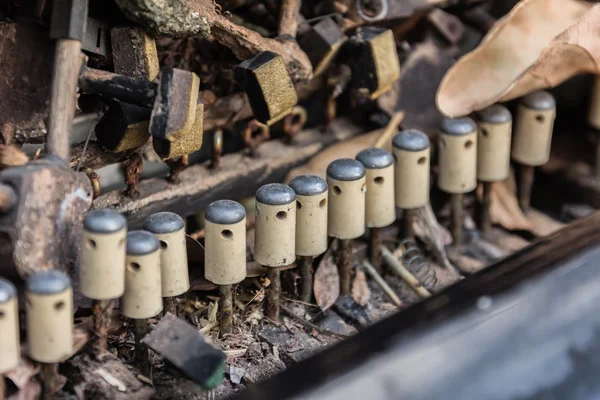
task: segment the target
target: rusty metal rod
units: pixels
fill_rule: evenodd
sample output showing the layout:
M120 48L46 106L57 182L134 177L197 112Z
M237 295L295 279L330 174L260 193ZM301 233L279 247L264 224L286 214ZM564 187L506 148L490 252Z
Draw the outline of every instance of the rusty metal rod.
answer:
M313 257L309 256L300 256L299 259L301 282L301 291L300 296L302 301L306 303L310 303L312 299L313 285Z
M405 239L414 237L413 226L413 214L411 209L402 209L402 217L400 233L400 239Z
M233 324L233 304L232 289L232 285L219 285L219 323L220 327L219 334L221 337L225 334L231 333Z
M463 226L463 193L452 193L451 196L451 232L454 246L459 246L461 242Z
M524 211L528 211L530 207L532 188L533 187L535 167L526 165L520 165L519 195L518 198L520 207Z
M397 307L402 307L403 303L393 290L370 263L368 261L364 260L362 265L364 269L369 275L392 301Z
M369 237L369 243L368 250L370 262L373 267L380 273L381 271L381 254L380 250L381 240L381 228L370 228Z
M58 372L59 363L40 363L40 373L42 380L42 394L41 398L44 400L53 400L57 398L57 393L59 389L60 383L60 376Z
M411 288L418 296L422 298L426 298L431 296L431 294L421 283L401 262L396 259L391 251L386 247L382 245L381 249L384 261L396 275L398 275L404 282L408 284Z
M93 336L92 347L93 351L97 359L100 360L107 354L108 350L107 351L108 330L110 325L111 313L114 304L112 300L92 300L93 324L94 338Z
M352 262L352 239L339 239L338 260L338 269L340 280L340 294L343 295L350 294L351 290Z
M492 226L490 212L491 198L491 194L493 186L493 182L482 182L482 190L483 188L482 198L480 206L480 225L481 231L484 236L489 236Z
M141 374L145 376L150 376L150 369L149 354L148 347L142 343L142 339L144 338L148 331L148 324L146 319L133 319L133 324L135 347L135 360Z
M267 287L266 296L266 315L270 320L275 321L279 321L280 307L280 297L281 287L280 272L279 268L273 267L268 267L268 271L267 276L271 284Z

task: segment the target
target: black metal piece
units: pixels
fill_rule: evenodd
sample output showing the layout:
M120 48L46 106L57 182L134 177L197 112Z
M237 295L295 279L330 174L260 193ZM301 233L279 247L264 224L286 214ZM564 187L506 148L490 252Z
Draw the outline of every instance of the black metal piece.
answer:
M222 379L224 371L225 354L221 351L216 349L206 342L202 334L198 332L196 328L176 317L167 313L159 322L153 331L143 339L143 343L162 356L167 360L189 379L207 388L213 388L215 381L218 385Z
M82 42L85 34L88 14L88 0L54 0L52 10L50 32L50 37L54 39L70 39Z
M249 388L234 398L263 400L297 398L346 399L367 396L372 400L399 398L438 399L478 399L499 397L508 399L551 398L588 399L600 396L600 382L597 378L597 367L600 362L600 314L596 313L599 300L600 272L596 266L600 254L600 213L595 213L464 279L444 291L366 329L357 335L289 368L271 380Z

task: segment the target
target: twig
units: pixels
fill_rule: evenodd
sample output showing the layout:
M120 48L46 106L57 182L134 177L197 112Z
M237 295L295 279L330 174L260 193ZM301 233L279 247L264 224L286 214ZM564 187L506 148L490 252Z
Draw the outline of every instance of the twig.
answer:
M431 294L426 288L422 286L418 279L400 262L399 263L389 249L385 246L381 246L381 251L384 260L387 264L405 283L409 285L412 290L421 298L427 298L431 296Z
M386 294L392 301L399 308L403 307L403 303L393 290L375 269L368 261L364 260L362 265L365 270L370 276L379 286Z
M283 0L281 4L280 18L278 31L280 35L289 35L295 38L297 34L298 26L298 13L300 5L300 0Z
M324 328L319 327L312 323L297 315L283 304L280 304L280 309L289 316L294 319L306 326L317 331L317 332L322 333L342 339L346 339L350 336L328 330Z
M290 302L301 304L312 307L318 307L318 305L307 302L306 302L299 300L288 298L284 296L282 296L283 299Z

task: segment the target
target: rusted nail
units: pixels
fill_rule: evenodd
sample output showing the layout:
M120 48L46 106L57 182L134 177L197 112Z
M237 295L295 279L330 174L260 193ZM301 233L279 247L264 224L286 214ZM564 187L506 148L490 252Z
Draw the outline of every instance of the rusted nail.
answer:
M170 172L168 178L169 182L175 183L179 182L179 174L189 166L189 155L184 155L174 160L168 160L167 163L170 168Z
M90 168L86 168L85 172L88 177L89 178L92 185L93 191L93 199L95 199L99 197L101 192L100 181L99 182L100 177L94 170Z
M270 127L260 122L256 118L248 121L242 133L243 138L244 142L249 149L251 157L256 157L257 155L256 151L259 145L270 138Z
M217 169L220 165L220 158L222 153L223 147L223 132L220 128L215 130L213 137L213 144L211 156L211 161L210 168Z

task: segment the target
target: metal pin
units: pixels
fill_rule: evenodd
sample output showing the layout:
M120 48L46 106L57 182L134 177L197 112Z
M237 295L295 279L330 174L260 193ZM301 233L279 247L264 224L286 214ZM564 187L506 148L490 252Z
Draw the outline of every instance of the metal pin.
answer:
M301 279L301 301L310 302L312 298L313 278L313 258L325 252L328 246L327 227L327 215L328 187L326 181L315 175L300 175L291 180L290 186L296 194L297 213L296 232L296 253L298 257Z
M0 340L0 354L3 354L0 358L0 399L4 399L6 390L4 383L4 374L13 369L19 364L20 360L19 318L17 292L12 283L0 277L0 332L2 332L2 340Z
M444 119L442 123L439 138L439 165L440 169L438 181L438 187L451 195L451 230L454 245L459 246L462 239L463 209L463 195L475 189L477 184L477 178L476 174L477 168L477 126L470 117L452 119Z
M368 251L371 264L379 271L381 267L381 256L380 252L381 238L381 228L390 225L395 221L396 215L394 196L394 160L392 154L385 150L380 148L368 148L358 153L356 159L365 167L367 188L366 195L366 217L365 221L366 225L369 229L369 246Z
M73 335L73 297L71 283L67 275L57 270L49 270L32 274L26 281L27 337L28 351L30 358L42 364L41 371L43 387L42 392L42 398L53 398L58 390L59 383L58 364L72 356Z
M340 293L344 295L350 293L352 272L352 240L363 235L365 231L366 205L366 172L364 166L358 161L346 158L337 160L330 163L327 169L327 180L329 196L328 217L328 235L340 239L337 256L340 279Z
M207 207L205 214L205 278L219 286L219 320L221 336L231 332L233 324L233 308L232 285L243 281L246 277L246 213L244 207L235 201L227 200L220 200L212 203Z
M537 91L524 97L519 105L515 128L512 150L512 158L521 164L519 188L519 203L523 211L527 211L530 206L531 192L534 179L534 167L544 165L549 159L554 122L556 114L556 103L554 97L546 91Z
M271 282L266 294L266 317L277 322L279 318L280 274L279 267L287 266L295 261L296 257L295 249L296 215L296 194L289 186L277 183L264 185L256 192L256 215L254 260L260 264L269 267L269 272L267 276Z
M152 233L145 231L132 231L127 234L126 243L126 259L125 292L121 299L121 311L122 315L133 320L135 343L135 358L141 373L148 377L150 373L150 364L147 347L141 342L147 331L147 319L157 316L164 309L161 294L161 257L159 240Z
M190 287L185 232L185 225L183 219L177 214L170 212L160 212L151 215L144 221L144 230L148 231L154 234L160 243L161 249L160 255L161 265L161 293L164 300L164 310L178 316L176 297L186 293Z
M392 141L394 158L396 163L394 169L395 205L402 210L402 224L400 232L401 238L410 238L414 235L412 227L413 217L412 210L425 205L429 203L430 179L430 141L425 133L415 130L404 130L394 136Z
M510 150L512 131L512 117L508 109L501 105L497 104L477 112L478 126L477 176L482 185L483 193L480 205L479 220L481 231L486 237L491 230L490 206L492 187L494 182L505 180L510 175Z
M92 344L96 358L101 359L107 352L107 339L109 323L114 300L122 296L125 290L125 243L127 224L125 217L116 211L111 209L91 210L85 218L82 234L80 273L80 289L82 294L92 300L94 336Z

